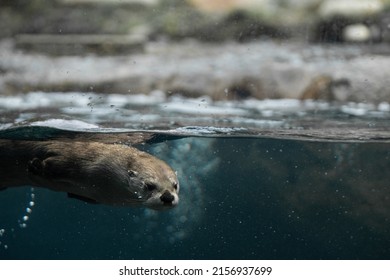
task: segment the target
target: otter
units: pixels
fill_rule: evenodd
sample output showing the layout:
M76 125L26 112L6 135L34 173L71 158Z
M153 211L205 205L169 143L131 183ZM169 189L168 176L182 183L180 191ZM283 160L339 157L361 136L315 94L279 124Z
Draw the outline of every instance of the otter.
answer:
M40 140L42 141L0 139L0 189L30 185L68 193L68 197L80 199L87 202L119 206L144 206L157 210L169 209L177 205L179 200L179 184L176 173L163 161L147 153L130 146L119 144L111 144L89 141Z

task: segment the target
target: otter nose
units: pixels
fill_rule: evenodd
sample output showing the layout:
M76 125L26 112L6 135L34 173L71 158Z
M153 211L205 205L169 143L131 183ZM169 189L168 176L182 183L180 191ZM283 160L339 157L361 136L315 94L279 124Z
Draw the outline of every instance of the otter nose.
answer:
M163 203L165 204L169 204L173 202L175 198L169 191L165 191L161 196L160 198Z

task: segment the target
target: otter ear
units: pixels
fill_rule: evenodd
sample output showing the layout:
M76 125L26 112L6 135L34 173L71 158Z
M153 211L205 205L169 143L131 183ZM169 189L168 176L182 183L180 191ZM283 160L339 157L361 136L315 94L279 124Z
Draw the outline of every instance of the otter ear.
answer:
M128 173L130 177L136 177L138 174L138 172L133 170L128 170Z

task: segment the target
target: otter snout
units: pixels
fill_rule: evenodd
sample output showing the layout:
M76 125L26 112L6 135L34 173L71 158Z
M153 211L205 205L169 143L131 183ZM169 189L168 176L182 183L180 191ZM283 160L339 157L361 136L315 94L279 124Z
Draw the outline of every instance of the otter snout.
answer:
M176 193L172 193L171 191L167 190L165 190L161 195L156 193L151 197L144 202L145 205L149 208L156 210L162 210L169 209L176 206L178 203L179 198L178 197Z
M175 199L174 195L172 195L169 191L165 191L160 197L160 200L165 204L172 204L172 203Z

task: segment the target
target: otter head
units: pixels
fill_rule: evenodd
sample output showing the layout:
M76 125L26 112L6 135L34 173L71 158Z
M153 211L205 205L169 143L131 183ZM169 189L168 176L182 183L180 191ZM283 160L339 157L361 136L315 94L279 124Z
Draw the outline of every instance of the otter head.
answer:
M179 194L179 184L176 173L163 161L143 152L138 152L137 159L128 169L129 181L129 185L138 186L138 196L146 207L158 210L162 210L171 208L177 205L179 201L178 192Z

